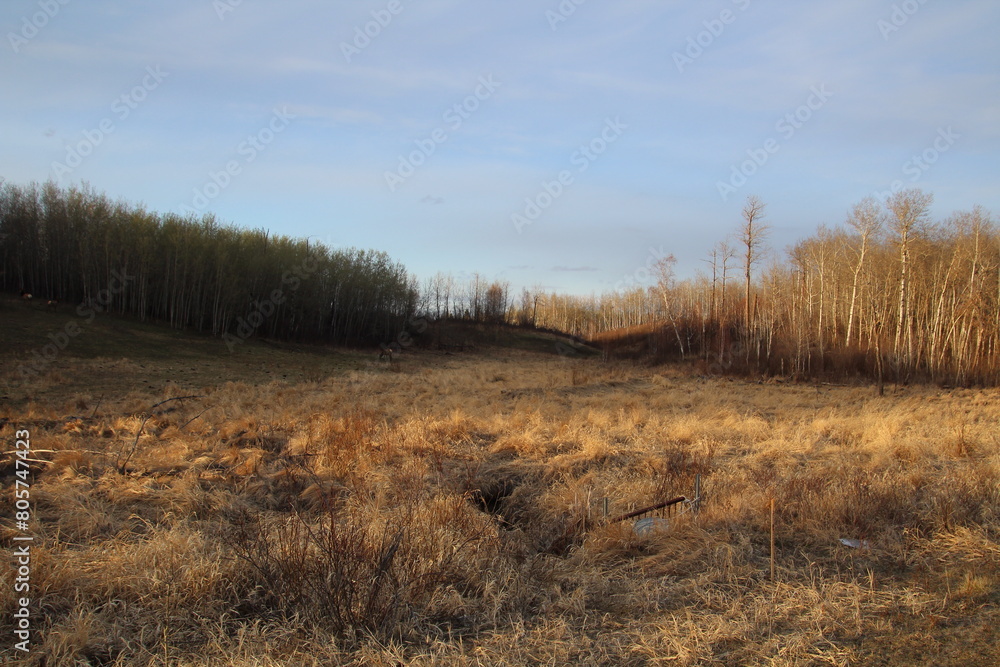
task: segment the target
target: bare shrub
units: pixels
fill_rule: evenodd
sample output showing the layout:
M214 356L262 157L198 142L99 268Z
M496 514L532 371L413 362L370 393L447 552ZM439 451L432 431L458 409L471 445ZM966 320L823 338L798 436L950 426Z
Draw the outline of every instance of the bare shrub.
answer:
M461 496L440 496L413 506L382 513L355 504L314 514L299 512L283 516L244 512L228 540L237 557L251 566L250 583L258 592L256 614L305 617L318 626L343 635L369 633L384 637L402 633L407 625L436 616L439 602L451 590L463 598L481 596L496 560L504 560L496 529Z

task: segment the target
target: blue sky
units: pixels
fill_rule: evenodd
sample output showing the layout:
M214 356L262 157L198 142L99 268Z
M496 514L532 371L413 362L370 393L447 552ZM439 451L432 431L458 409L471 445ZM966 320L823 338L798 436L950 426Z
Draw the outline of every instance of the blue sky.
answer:
M581 294L610 291L659 252L676 254L681 275L693 275L712 245L738 226L745 196L755 194L765 201L775 255L822 224L837 225L860 198L896 187L919 187L935 194L935 217L979 205L1000 213L1000 46L1000 4L992 0L844 0L834 3L746 0L701 2L564 0L384 0L344 2L196 0L150 3L71 0L6 0L0 9L4 41L0 48L0 176L15 183L53 179L65 186L87 181L96 189L161 211L213 213L221 220L328 243L384 250L422 279L440 270Z

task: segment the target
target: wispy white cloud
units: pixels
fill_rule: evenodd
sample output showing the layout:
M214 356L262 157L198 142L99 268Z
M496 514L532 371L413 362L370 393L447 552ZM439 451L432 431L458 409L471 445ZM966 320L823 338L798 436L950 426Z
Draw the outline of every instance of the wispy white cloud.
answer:
M570 267L564 266L554 266L551 270L555 272L596 272L600 270L598 267L590 266L574 266Z

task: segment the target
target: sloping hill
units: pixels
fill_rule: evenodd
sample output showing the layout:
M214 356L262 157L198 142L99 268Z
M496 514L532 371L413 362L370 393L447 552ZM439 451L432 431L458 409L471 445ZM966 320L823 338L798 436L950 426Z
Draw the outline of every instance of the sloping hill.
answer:
M221 338L195 334L108 314L80 313L75 306L61 305L52 310L41 303L7 299L0 300L0 409L43 398L46 402L62 400L98 400L100 396L118 396L132 391L157 392L171 382L190 392L229 381L257 383L281 380L296 382L320 377L355 366L362 357L361 353L320 346L299 345L252 339L241 342L231 338L228 345Z
M170 382L182 390L199 394L202 389L232 380L256 384L275 381L302 382L380 364L374 350L288 343L253 338L242 341L202 335L104 313L99 314L62 304L50 309L41 301L24 301L8 295L0 300L0 410L43 399L47 404L70 401L92 404L102 397L122 396L132 391L157 394ZM422 334L400 335L393 346L405 350L403 365L383 363L378 367L388 371L407 371L424 355L457 354L489 355L500 349L576 357L593 357L598 351L562 334L545 331L458 321L429 322Z
M513 326L505 324L486 324L457 319L441 319L428 322L420 335L414 337L414 345L421 349L447 351L471 351L481 348L504 348L565 356L593 357L600 354L598 349L567 334L551 330Z

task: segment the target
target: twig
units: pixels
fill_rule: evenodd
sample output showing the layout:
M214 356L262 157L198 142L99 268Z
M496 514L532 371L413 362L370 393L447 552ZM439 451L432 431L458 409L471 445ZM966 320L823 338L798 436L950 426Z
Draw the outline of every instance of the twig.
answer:
M54 462L47 460L38 459L30 458L22 458L18 457L18 460L23 461L34 463L43 464L51 464Z
M93 419L96 415L101 403L103 400L104 395L102 394L98 400L93 412L91 415L90 419Z
M163 400L151 406L149 410L150 414L146 414L139 428L134 441L127 455L123 461L120 454L124 451L124 447L119 454L118 460L116 464L119 474L124 474L126 466L134 454L137 448L138 442L144 428L145 424L153 415L151 413L154 409L168 402L179 400L199 398L204 398L204 396L193 396L175 397Z
M191 423L197 419L202 415L209 409L207 408L194 417L189 420L183 425L178 429L178 431L182 431Z
M124 446L120 451L116 461L116 467L118 470L119 474L125 474L125 470L127 465L137 448L138 442L146 422L150 419L152 415L146 415L142 422L127 456L122 461L122 454L124 451Z
M205 396L197 395L193 395L189 396L175 397L166 399L154 405L149 408L150 411L170 401L201 398L205 398Z

